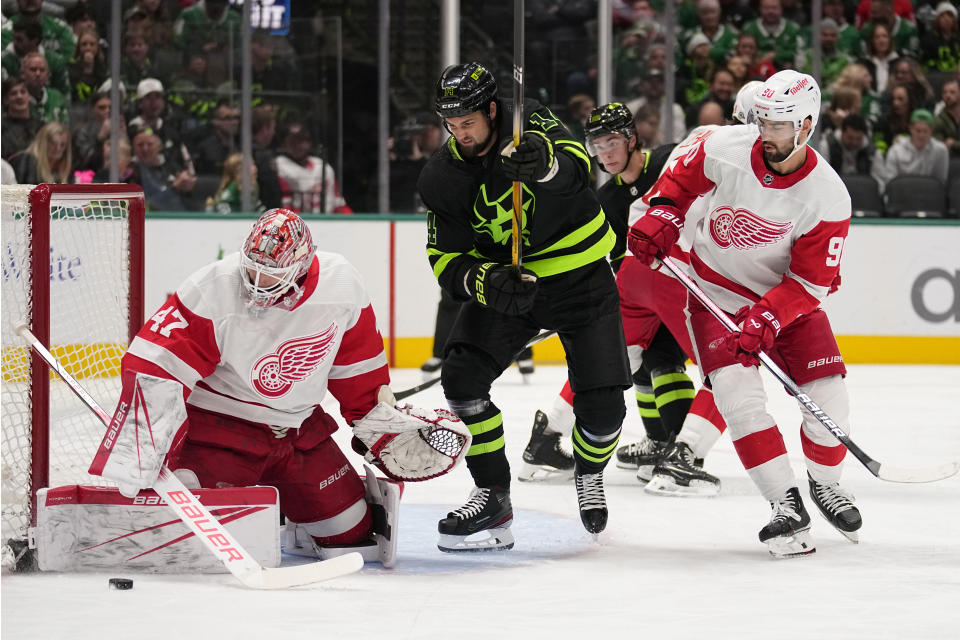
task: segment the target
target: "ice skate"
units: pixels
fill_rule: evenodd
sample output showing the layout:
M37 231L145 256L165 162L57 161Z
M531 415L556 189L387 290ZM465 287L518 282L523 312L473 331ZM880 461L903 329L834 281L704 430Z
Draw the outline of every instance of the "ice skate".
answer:
M470 497L464 505L451 512L438 523L439 538L437 547L443 552L471 552L505 550L513 548L514 540L509 528L512 522L512 507L508 490L496 487L492 488L475 488L471 492Z
M434 356L425 361L421 367L423 381L427 381L439 375L442 364L442 360L438 357Z
M578 473L574 475L581 519L586 530L595 536L605 529L608 517L608 511L605 498L603 484L603 471L596 473Z
M759 531L759 540L767 544L770 554L776 558L787 558L810 554L815 552L815 547L809 532L810 526L810 518L804 506L797 487L791 487L784 495L771 503L772 513L770 522Z
M548 416L538 409L536 412L530 440L523 453L523 464L517 479L521 481L563 483L573 479L574 459L572 455L564 450L561 445L561 433L549 431Z
M862 524L860 512L853 503L854 498L852 494L840 488L837 483L821 484L814 480L808 473L809 492L812 499L825 519L845 537L855 543L859 542L858 531Z
M695 458L690 446L683 442L675 442L665 453L653 470L651 478L645 488L645 492L656 495L687 497L712 497L719 494L721 484L718 478L704 471L702 467L703 460Z
M669 443L657 441L645 436L640 442L632 443L619 447L616 452L617 466L624 469L636 469L638 480L644 483L648 482L652 476L654 468L664 455Z

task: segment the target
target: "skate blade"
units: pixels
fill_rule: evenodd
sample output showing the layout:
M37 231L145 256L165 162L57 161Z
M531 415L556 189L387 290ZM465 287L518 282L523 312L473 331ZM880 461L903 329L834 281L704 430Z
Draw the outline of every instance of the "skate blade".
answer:
M636 477L639 482L643 484L648 484L654 475L654 465L645 465L643 466L638 466L637 468Z
M716 497L720 492L720 486L700 480L692 480L689 486L680 485L672 477L659 474L655 474L644 488L645 492L652 495L671 497Z
M616 466L621 469L630 470L634 470L634 471L638 469L638 465L632 462L620 461L619 458L616 462Z
M770 555L777 559L782 559L799 557L817 552L808 528L804 529L787 536L779 536L766 541Z
M471 535L476 536L485 535L486 537L471 539L471 536L464 536L440 534L437 546L440 551L448 553L497 551L509 550L513 548L515 541L509 527L485 530Z
M535 465L524 462L518 475L518 480L524 482L532 482L546 484L563 484L571 482L574 476L574 469L565 470L559 469L548 466Z

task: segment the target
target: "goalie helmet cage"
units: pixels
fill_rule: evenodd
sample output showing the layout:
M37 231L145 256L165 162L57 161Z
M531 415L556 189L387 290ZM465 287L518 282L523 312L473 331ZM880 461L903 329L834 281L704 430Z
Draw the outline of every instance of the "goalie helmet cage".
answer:
M119 360L143 322L144 260L144 196L139 186L120 184L58 185L55 184L2 186L3 285L0 334L2 338L2 542L27 539L28 528L36 524L36 490L56 484L105 483L85 473L103 433L103 426L12 330L12 326L25 321L36 337L54 353L104 407L113 407L119 394Z

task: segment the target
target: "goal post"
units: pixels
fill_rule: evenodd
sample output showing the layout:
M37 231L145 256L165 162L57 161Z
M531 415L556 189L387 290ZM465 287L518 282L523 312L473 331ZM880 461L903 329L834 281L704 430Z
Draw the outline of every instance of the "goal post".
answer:
M140 187L123 184L58 185L54 184L2 186L3 282L0 335L2 339L2 541L26 539L28 528L36 523L36 490L58 484L103 483L85 473L104 429L58 380L52 378L48 365L15 335L12 326L22 320L106 408L114 405L119 393L119 359L143 322L144 256L144 198Z

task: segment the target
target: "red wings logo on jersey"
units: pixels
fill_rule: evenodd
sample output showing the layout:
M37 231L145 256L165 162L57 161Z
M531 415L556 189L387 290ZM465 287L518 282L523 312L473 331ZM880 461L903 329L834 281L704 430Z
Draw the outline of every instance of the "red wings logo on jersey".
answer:
M722 248L733 246L741 250L748 250L777 243L794 228L792 222L776 222L765 219L747 210L723 206L715 209L711 215L710 224L710 234L716 244Z
M337 330L336 324L332 324L320 334L290 340L281 344L275 353L268 354L262 357L254 364L251 374L253 386L258 393L269 398L278 398L289 392L294 383L304 380L316 370L320 363L329 352Z

